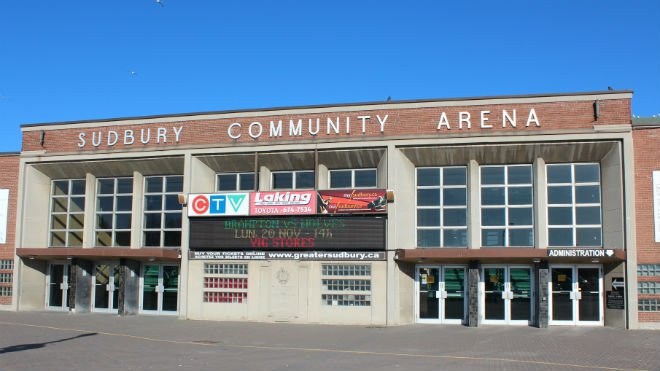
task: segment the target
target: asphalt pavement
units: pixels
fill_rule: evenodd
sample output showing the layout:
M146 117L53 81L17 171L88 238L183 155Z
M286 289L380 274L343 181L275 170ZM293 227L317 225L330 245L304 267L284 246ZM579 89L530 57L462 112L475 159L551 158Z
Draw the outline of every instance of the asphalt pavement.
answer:
M0 311L0 371L27 370L86 370L303 370L326 371L353 370L581 370L660 370L660 331L635 331L596 327L551 327L546 329L512 326L483 326L476 328L439 325L413 325L382 327L356 326L305 325L280 323L218 322L182 320L175 317L155 316L119 316L99 313L23 312Z

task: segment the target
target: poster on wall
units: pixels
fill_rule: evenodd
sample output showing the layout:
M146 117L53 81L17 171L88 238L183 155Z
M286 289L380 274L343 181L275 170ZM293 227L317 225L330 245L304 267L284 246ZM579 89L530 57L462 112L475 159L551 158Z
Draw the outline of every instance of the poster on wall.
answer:
M0 189L0 244L6 244L7 232L8 210L9 193L9 189Z
M341 190L318 190L319 204L319 214L325 214L365 213L387 213L387 197L386 190L382 189L345 189Z
M660 171L653 171L653 186L654 214L655 236L655 242L660 244Z
M188 197L188 216L193 217L206 216L204 217L225 216L246 216L249 212L249 193L237 193L197 194L190 194Z

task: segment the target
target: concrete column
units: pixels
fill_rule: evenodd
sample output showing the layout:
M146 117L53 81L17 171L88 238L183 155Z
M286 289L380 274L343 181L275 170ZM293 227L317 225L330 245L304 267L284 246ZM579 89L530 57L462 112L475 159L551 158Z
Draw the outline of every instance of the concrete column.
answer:
M534 181L534 197L533 201L534 205L534 221L535 226L534 231L534 245L536 249L540 248L545 249L548 243L547 230L547 186L545 161L541 158L536 158L533 165Z
M139 278L140 262L126 259L120 259L120 281L118 285L118 310L120 315L133 315L138 313L139 309L139 297L140 293L139 288Z
M468 208L467 212L468 242L468 248L473 249L477 249L481 248L481 214L480 201L479 164L474 160L470 160L467 169L467 186Z
M535 269L538 273L537 276L537 280L536 311L536 320L538 328L547 328L549 319L548 295L549 271L548 263L545 260L540 263L535 265Z
M143 194L144 186L144 176L140 173L134 170L133 175L132 211L131 228L131 238L130 247L136 249L141 247L142 243L142 220L143 204L144 192Z
M96 221L95 217L96 189L96 178L93 174L87 173L85 179L85 205L84 216L85 220L83 232L83 248L90 248L96 246L95 229Z
M93 288L92 283L92 276L94 267L94 263L90 261L79 259L75 259L75 263L71 267L72 271L75 271L75 309L77 313L82 313L89 312L91 309L92 292Z
M477 327L479 324L479 303L478 290L480 278L479 265L479 261L470 261L468 268L468 310L467 327Z

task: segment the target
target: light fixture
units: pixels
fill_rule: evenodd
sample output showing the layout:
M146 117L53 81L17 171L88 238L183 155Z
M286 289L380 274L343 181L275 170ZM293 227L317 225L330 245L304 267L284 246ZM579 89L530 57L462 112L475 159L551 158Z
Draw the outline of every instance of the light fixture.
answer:
M594 263L599 263L599 259L592 259L591 262Z
M593 104L594 115L594 119L597 120L599 119L600 115L600 105L598 100L596 100Z
M43 146L45 142L45 130L41 130L40 133L39 142L40 140L40 145Z
M148 261L151 262L155 261L155 258L154 257L150 257L149 256Z
M187 202L186 195L184 194L178 194L178 203L182 206L184 207L187 206Z
M534 258L532 261L533 263L537 263L537 264L541 262L542 261L538 258Z

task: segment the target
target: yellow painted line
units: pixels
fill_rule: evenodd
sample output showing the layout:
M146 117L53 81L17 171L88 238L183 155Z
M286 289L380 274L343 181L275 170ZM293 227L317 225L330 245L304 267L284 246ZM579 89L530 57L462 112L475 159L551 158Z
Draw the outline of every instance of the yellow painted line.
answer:
M501 362L527 364L548 366L569 368L623 371L649 371L642 369L619 368L602 366L594 366L565 363L561 363L527 360L520 360L508 358L480 357L443 355L431 355L406 353L384 352L361 351L332 349L310 348L270 346L243 345L216 343L212 343L201 341L184 341L153 338L135 335L68 328L63 328L51 326L12 322L0 321L0 324L31 327L63 331L86 333L94 333L109 336L129 338L139 340L172 344L195 345L199 346L267 350L310 352L316 352L359 355L382 356L401 357L429 359L445 359L475 361L488 362L496 361Z

